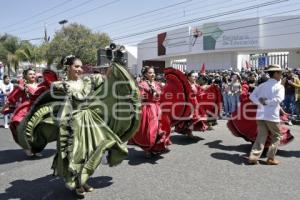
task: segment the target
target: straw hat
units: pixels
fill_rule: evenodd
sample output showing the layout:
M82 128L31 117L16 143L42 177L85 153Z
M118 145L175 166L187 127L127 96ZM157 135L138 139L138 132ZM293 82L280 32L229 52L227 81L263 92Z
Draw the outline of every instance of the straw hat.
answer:
M263 71L268 72L270 72L275 71L273 72L278 71L283 71L283 69L279 66L281 65L272 64L274 65L270 65Z

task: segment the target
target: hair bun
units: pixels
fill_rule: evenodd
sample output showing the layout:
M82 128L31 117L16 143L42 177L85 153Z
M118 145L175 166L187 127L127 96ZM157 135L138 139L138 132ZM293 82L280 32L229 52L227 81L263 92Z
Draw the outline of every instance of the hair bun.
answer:
M73 55L70 55L66 56L63 60L62 65L71 65L68 63L70 63L74 62L72 61L77 57Z
M145 76L149 69L154 69L153 66L144 66L143 68L142 66L141 72L143 76Z
M26 77L29 71L36 71L32 68L30 67L24 70L23 71L23 78L26 79Z

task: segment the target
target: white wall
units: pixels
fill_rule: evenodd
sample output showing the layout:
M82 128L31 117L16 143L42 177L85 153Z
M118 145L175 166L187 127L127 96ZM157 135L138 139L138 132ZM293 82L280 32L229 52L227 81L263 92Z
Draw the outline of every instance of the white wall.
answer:
M237 57L236 53L232 52L224 52L220 53L200 54L191 55L187 56L187 70L195 70L199 71L200 70L203 63L205 63L206 69L209 70L224 69L235 68L237 65Z
M300 66L300 50L293 50L295 51L290 51L289 54L289 64L288 62L289 68L299 68Z
M131 73L135 75L137 72L137 47L131 46L125 46L126 52L127 50L128 58L128 69Z
M300 66L300 54L295 53L300 50L300 19L292 19L295 18L299 18L299 16L289 16L287 17L280 17L257 19L259 18L247 19L243 19L234 21L220 22L216 23L213 29L216 30L222 29L222 33L218 35L215 50L203 50L203 36L208 30L208 34L214 30L210 30L210 25L207 29L207 24L196 26L200 31L203 31L203 35L198 37L194 46L192 46L193 38L192 36L188 36L185 30L192 29L191 27L176 29L169 32L175 35L169 37L169 39L176 36L176 32L181 33L178 37L184 37L185 34L189 39L189 49L185 45L177 47L182 49L177 51L174 46L172 50L165 56L158 56L157 51L157 36L145 40L138 44L138 62L139 72L142 65L143 60L166 60L166 67L168 67L171 59L187 59L188 70L193 69L198 71L203 62L206 64L207 69L211 69L222 68L227 69L230 67L237 68L240 70L243 65L242 60L249 60L249 52L254 53L259 53L271 51L287 51L291 52L289 58L291 67Z
M143 60L149 60L157 58L157 38L155 37L154 37L147 39L142 41L142 42L138 44L137 61L137 72L140 73L143 64Z
M291 16L287 17L267 18L265 18L260 20L260 49L273 49L277 51L284 50L286 50L296 48L300 48L300 21L299 16ZM294 18L299 18L297 19L292 19ZM292 34L292 33L296 33L297 34Z
M246 67L246 60L250 65L250 55L248 54L238 54L237 59L237 70L240 71L242 70L242 68Z

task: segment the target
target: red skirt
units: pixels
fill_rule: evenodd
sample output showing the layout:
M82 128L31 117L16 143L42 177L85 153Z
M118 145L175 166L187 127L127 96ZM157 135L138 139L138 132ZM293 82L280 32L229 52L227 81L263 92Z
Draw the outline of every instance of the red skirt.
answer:
M231 119L227 122L227 126L233 135L237 137L241 137L250 142L255 142L257 135L258 132L255 117L256 119L256 106L254 105L249 105L246 110L251 110L251 111L243 113L245 106L244 108L244 103L242 103L236 112L232 114ZM289 129L281 123L280 127L281 137L280 144L282 145L287 144L293 140L294 138ZM265 146L268 147L270 144L270 138L268 138Z
M25 101L27 102L24 102L20 105L17 108L14 112L11 119L10 124L10 129L12 134L15 141L16 142L18 143L17 134L17 128L20 122L22 121L29 111L32 104L33 103L29 101Z
M170 135L170 124L167 117L161 116L161 111L159 103L149 103L142 105L141 113L142 111L140 128L135 135L129 142L129 144L133 144L139 146L145 151L156 153L160 153L167 150L167 146L171 144L169 137ZM167 130L162 130L165 128Z

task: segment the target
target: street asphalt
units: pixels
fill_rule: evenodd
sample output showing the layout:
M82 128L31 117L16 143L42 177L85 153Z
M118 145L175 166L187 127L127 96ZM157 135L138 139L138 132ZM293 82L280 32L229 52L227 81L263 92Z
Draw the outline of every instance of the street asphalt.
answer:
M106 165L101 165L92 177L89 182L96 190L86 195L84 199L107 200L202 200L242 200L300 200L300 126L290 126L292 133L295 137L294 141L285 146L281 146L277 157L282 163L277 166L266 166L264 157L260 164L255 166L247 165L246 157L252 145L241 138L234 137L226 127L226 121L221 120L214 130L207 132L196 132L197 140L192 140L176 133L172 135L173 144L169 153L149 159L145 158L141 148L129 146L129 157L121 165L111 168ZM8 129L0 128L0 200L15 199L29 200L68 199L79 199L75 194L64 187L63 181L59 178L52 176L51 164L55 150L55 143L49 144L43 152L43 157L38 159L27 159L24 153L14 142Z

